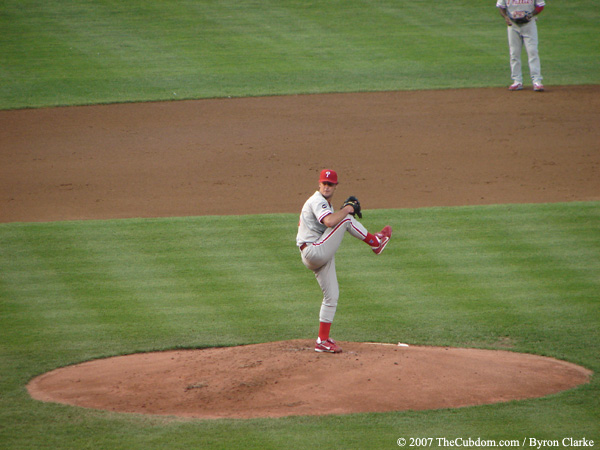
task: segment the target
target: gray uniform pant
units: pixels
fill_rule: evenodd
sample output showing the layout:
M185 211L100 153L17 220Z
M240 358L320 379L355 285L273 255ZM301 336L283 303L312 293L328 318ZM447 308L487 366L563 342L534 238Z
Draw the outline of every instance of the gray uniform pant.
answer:
M540 84L542 80L541 67L538 51L538 35L536 21L535 18L528 23L521 25L514 24L508 28L508 38L510 58L511 78L516 82L523 83L523 79L521 61L521 56L523 45L525 46L528 57L528 61L531 79L533 83Z
M368 233L365 227L352 216L348 214L336 227L327 229L319 239L302 250L302 260L305 266L314 272L317 280L323 292L323 299L320 311L320 322L332 323L336 312L339 295L339 288L336 271L335 262L335 255L341 243L346 232L359 239L364 240Z

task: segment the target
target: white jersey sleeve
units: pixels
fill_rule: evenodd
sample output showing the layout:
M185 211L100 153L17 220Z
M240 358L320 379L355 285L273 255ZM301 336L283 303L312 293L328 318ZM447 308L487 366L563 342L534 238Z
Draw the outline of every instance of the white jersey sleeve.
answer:
M320 238L327 228L322 221L326 216L333 213L333 208L329 202L323 197L319 191L316 191L305 203L302 209L300 216L296 243L298 247L305 243L310 243L314 242Z

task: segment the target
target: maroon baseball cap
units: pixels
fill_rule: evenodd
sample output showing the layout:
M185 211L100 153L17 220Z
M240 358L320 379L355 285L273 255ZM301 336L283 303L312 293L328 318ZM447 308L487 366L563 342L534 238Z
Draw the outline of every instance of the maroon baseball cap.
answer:
M334 184L338 184L338 180L337 173L334 171L329 169L325 169L321 171L320 175L319 182L329 182Z

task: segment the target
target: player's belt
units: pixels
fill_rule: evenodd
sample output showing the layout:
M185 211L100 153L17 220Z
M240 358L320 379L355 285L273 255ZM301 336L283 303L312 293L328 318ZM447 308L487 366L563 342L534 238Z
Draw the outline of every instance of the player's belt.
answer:
M301 252L307 247L307 243L304 243L299 247Z

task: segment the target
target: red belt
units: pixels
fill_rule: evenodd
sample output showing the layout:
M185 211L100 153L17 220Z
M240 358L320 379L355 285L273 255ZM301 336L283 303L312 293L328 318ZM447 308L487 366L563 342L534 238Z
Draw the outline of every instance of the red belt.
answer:
M307 247L307 243L304 243L299 247L301 252Z

